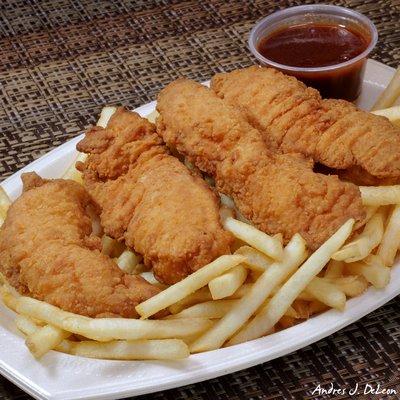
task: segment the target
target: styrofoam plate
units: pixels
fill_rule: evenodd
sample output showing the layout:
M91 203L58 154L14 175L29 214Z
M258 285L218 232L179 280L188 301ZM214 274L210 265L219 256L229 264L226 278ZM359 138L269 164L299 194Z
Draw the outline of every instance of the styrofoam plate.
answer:
M384 290L370 289L361 296L348 301L344 312L330 310L293 327L253 341L231 347L194 355L185 360L170 362L135 362L95 360L68 355L51 351L39 361L33 358L24 344L24 340L17 331L13 322L15 315L0 304L0 373L34 397L40 399L104 399L119 398L154 392L212 378L252 366L287 354L319 340L348 325L381 306L400 293L400 265L395 265L392 270L391 282ZM13 199L17 197L21 190L21 182L19 177L22 171L35 171L44 177L54 178L59 177L70 164L76 155L75 145L81 139L78 137L57 148L4 181L2 185ZM369 59L359 105L367 109L371 106L379 93L388 83L394 73L394 69ZM135 110L144 116L153 111L156 103L152 102Z

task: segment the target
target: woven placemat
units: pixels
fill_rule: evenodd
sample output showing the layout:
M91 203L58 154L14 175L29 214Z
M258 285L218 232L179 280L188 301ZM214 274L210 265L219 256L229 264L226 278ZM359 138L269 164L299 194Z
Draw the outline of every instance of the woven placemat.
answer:
M250 65L254 61L246 49L247 34L256 20L280 8L314 2L306 1L171 1L121 0L107 1L85 0L10 0L0 2L0 174L3 179L40 156L78 134L95 121L104 104L122 104L132 109L153 99L163 86L182 75L201 81L209 79L214 73ZM369 316L329 337L290 355L237 373L205 382L146 396L140 396L140 400L161 399L319 399L348 398L348 394L338 395L319 395L314 389L319 385L327 390L330 384L348 391L358 383L361 391L367 383L397 390L398 396L361 395L357 398L400 398L400 306L396 299ZM392 66L400 65L400 1L342 0L333 3L350 7L367 14L376 24L381 37L373 58ZM31 398L4 378L0 378L0 399L26 399Z

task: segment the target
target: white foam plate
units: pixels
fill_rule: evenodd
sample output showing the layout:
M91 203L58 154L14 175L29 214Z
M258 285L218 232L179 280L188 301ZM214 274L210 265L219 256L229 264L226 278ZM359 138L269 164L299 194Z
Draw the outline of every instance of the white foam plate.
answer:
M235 346L192 356L185 360L172 362L131 362L96 360L67 355L51 351L39 361L35 360L24 345L24 340L17 331L13 322L15 315L1 304L0 309L0 373L37 399L104 399L119 398L159 391L209 379L253 366L287 354L319 340L348 325L381 306L400 293L400 264L392 268L391 283L383 290L370 289L361 296L348 301L344 312L331 310L290 328L256 340ZM59 177L75 157L75 145L81 139L78 137L59 147L32 163L3 182L2 186L13 199L17 197L21 190L20 175L22 171L35 171L42 176L50 178ZM394 73L393 69L370 59L367 66L362 95L358 102L360 106L367 109L371 106L379 93L388 83ZM136 109L142 116L154 111L155 101Z

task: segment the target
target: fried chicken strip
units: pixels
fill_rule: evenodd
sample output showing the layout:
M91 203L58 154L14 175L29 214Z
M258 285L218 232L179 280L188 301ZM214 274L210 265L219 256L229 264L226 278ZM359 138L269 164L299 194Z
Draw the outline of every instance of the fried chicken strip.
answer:
M218 74L213 77L211 87L218 96L239 109L251 125L260 131L268 145L280 149L283 153L299 152L306 156L312 157L315 161L333 169L346 171L340 174L358 184L378 183L380 179L384 183L393 183L400 180L400 129L396 127L387 119L358 109L351 103L343 100L322 99L318 91L307 87L295 78L287 76L275 69L253 66L228 73Z
M96 127L89 130L84 138L77 146L78 150L90 154L85 164L78 167L83 171L85 186L101 208L101 222L107 234L120 241L125 240L126 244L144 256L144 264L152 266L157 279L164 283L173 284L222 255L230 252L231 235L223 230L219 217L219 204L216 196L199 176L191 172L176 158L170 155L167 149L155 132L155 126L135 113L119 108L111 118L106 129Z
M157 109L160 115L157 121L157 130L167 144L175 147L200 169L214 177L218 191L231 196L242 214L264 232L272 234L282 232L286 242L298 231L312 249L317 248L349 218L355 218L358 222L364 218L358 187L348 183L340 182L337 177L317 174L312 171L312 165L300 156L274 154L268 149L259 132L250 126L235 109L220 99L209 89L193 81L181 79L172 83L162 90L158 97Z
M100 252L101 246L100 238L92 235L92 224L88 209L95 207L92 199L82 186L75 182L61 179L49 181L42 179L34 173L23 174L24 192L10 207L5 221L0 230L0 268L10 284L21 293L49 303L71 312L92 317L107 316L137 317L135 306L150 297L158 293L159 289L153 286L141 277L124 274L112 260Z

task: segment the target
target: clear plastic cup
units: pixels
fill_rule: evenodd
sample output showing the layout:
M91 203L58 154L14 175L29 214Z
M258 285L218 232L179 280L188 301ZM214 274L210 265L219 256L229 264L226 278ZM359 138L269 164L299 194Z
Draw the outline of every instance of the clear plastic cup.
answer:
M308 85L318 89L324 98L341 98L352 101L359 96L364 73L366 59L377 43L378 33L373 23L365 15L343 7L327 5L305 5L290 8L276 12L266 17L257 23L251 31L249 39L249 49L262 65L276 68L289 75L293 75ZM298 25L308 23L320 23L345 26L363 32L370 41L368 47L359 55L345 62L327 66L310 68L289 66L278 63L263 56L258 50L258 45L262 39L277 31L289 26Z

